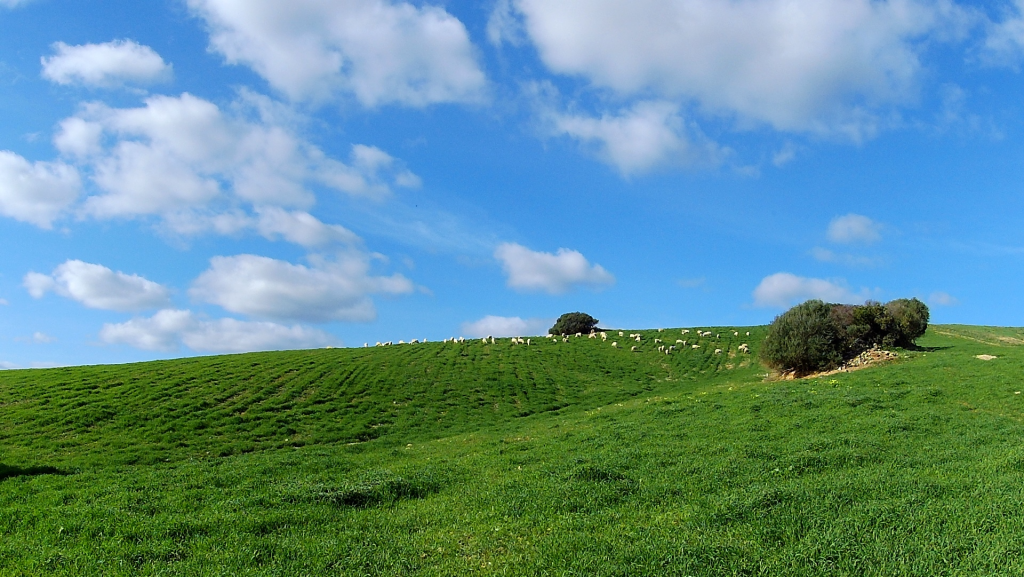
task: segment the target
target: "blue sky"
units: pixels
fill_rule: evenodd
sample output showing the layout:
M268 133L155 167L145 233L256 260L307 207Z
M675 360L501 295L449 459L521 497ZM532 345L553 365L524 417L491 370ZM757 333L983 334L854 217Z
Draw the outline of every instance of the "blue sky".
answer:
M1024 196L1020 192L1024 138L1024 0L986 3L923 0L503 0L480 2L201 0L121 1L0 0L0 293L0 368L120 362L191 355L468 336L542 333L561 312L586 310L605 326L631 328L768 323L786 307L811 297L846 303L916 296L930 304L933 322L1024 325L1024 305L1018 297L1024 254Z

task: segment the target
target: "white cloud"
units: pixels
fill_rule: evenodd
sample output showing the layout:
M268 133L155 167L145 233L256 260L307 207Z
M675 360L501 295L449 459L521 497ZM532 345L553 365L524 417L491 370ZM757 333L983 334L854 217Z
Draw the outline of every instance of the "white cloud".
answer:
M35 343L38 344L49 344L57 341L57 339L42 332L37 331L30 337L15 337L15 341Z
M24 158L9 151L0 151L0 214L20 221L29 223L45 229L51 229L54 220L78 198L81 186L79 174L75 168L60 162L30 162Z
M461 331L468 336L478 338L486 336L503 337L535 335L542 335L547 334L547 329L554 324L554 319L541 319L537 318L525 319L518 317L505 317L489 315L475 321L461 324Z
M125 344L139 349L168 351L177 350L181 344L197 352L232 353L271 350L310 348L341 344L336 338L322 331L298 325L287 326L266 322L247 322L228 318L212 320L202 319L188 310L165 309L148 318L138 318L119 324L105 324L99 334L101 341L110 344Z
M170 292L166 287L135 274L129 275L122 272L115 272L105 266L88 263L78 260L69 260L54 269L51 275L29 272L22 282L32 297L39 299L50 291L78 302L90 308L119 311L136 311L163 307L168 305Z
M832 220L828 228L827 235L832 242L839 243L862 243L869 244L881 240L882 225L865 216L851 213Z
M841 264L849 266L862 267L869 267L878 265L881 259L845 253L838 253L831 250L820 247L815 247L810 251L812 255L817 261Z
M954 306L959 304L959 300L946 292L938 291L931 293L927 301L932 305L945 306Z
M275 207L257 208L259 217L257 227L260 233L268 239L273 239L279 236L290 242L308 247L319 247L334 244L353 244L359 241L358 235L339 225L330 225L324 223L306 212L294 211L288 211Z
M322 151L299 138L270 102L245 93L229 115L212 103L186 93L178 97L151 96L141 108L115 109L96 103L84 106L78 115L64 120L54 141L59 150L91 172L99 193L86 198L83 211L99 218L161 215L171 222L171 229L194 227L205 209L225 204L250 203L257 206L308 207L316 201L308 186L318 184L354 195L377 196L389 193L392 186L418 186L420 180L397 160L375 146L353 145L350 165L328 157ZM289 235L271 225L268 234ZM220 226L228 223L221 217Z
M882 105L906 102L913 98L922 67L919 57L922 41L963 29L970 17L950 0L762 0L732 1L710 0L566 0L514 0L514 4L524 22L525 29L547 67L553 72L586 78L593 84L626 96L651 95L695 103L709 113L727 113L743 120L765 123L779 130L844 134L856 140L870 135L876 121L871 111Z
M0 0L0 7L13 8L26 4L34 0ZM0 364L0 368L4 365Z
M76 84L99 87L114 87L126 84L149 84L170 79L173 70L153 49L130 40L117 40L105 43L70 46L60 41L52 45L56 55L41 58L43 78L63 85Z
M229 63L247 65L292 99L325 100L342 93L351 93L362 105L371 106L392 103L420 106L441 102L479 101L487 81L479 67L466 29L460 21L440 7L382 0L350 0L339 2L320 0L299 0L283 3L272 0L188 0L188 6L209 25L212 49L222 54Z
M9 303L6 299L0 298L0 306L8 306L9 304Z
M1024 0L1016 0L1005 5L1004 19L999 22L990 22L981 53L982 59L992 65L1004 65L1016 67L1024 54Z
M630 109L621 111L615 115L605 114L598 118L590 116L547 112L547 120L553 133L567 135L584 143L594 145L600 158L615 167L624 175L644 172L661 165L690 165L702 163L715 163L722 153L712 143L694 144L687 135L685 123L678 113L678 106L670 102L658 101L638 102Z
M507 276L507 285L511 288L530 291L539 290L554 294L565 293L575 285L597 287L614 283L614 277L600 265L591 265L583 255L577 251L561 248L555 254L533 251L516 243L503 243L495 250L494 257L500 261Z
M210 267L194 281L190 294L194 299L218 305L232 312L265 318L324 322L336 320L358 322L372 321L377 316L370 294L409 294L415 289L410 281L400 274L384 277L369 275L369 258L356 252L349 252L332 261L318 259L309 267L255 255L244 255L212 258Z
M488 18L486 29L488 40L496 46L507 43L517 47L524 42L524 34L521 24L514 14L511 0L497 0Z
M844 303L851 303L862 302L868 298L869 292L865 290L858 294L851 292L848 288L837 282L821 279L801 277L788 273L781 272L765 277L753 291L754 305L760 307L784 308L809 299L819 299L827 302Z

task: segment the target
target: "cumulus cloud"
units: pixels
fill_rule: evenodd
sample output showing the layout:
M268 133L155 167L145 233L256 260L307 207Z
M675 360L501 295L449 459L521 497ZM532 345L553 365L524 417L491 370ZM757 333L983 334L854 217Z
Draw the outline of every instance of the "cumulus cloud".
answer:
M367 322L376 319L376 311L370 294L408 294L414 290L413 284L401 274L384 277L370 275L370 260L364 255L350 251L333 260L314 259L313 266L309 267L257 255L244 255L212 258L208 269L195 280L189 294L197 300L218 305L229 311L264 318L324 322L337 320L356 322Z
M61 85L77 84L96 87L114 87L126 84L138 84L145 85L169 79L173 70L153 49L130 40L117 40L100 44L69 45L62 42L53 44L55 55L41 58L43 77Z
M62 213L78 198L81 188L81 180L78 172L73 166L60 162L31 162L11 151L0 151L0 214L20 221L29 223L45 229L51 229L54 221Z
M181 344L197 352L227 353L310 348L341 344L336 338L322 331L298 325L286 326L268 322L241 321L229 318L211 320L203 318L187 310L164 309L147 318L138 318L119 324L105 324L99 334L101 341L110 344L123 344L145 350L170 351L177 350Z
M501 262L507 277L507 285L515 289L529 291L542 291L552 294L563 294L574 286L583 286L598 287L615 283L614 277L600 265L592 264L578 251L561 248L555 254L534 251L515 243L503 243L495 250L494 257Z
M461 331L468 336L478 338L486 336L503 337L535 335L542 335L547 334L547 329L554 324L554 319L543 319L537 318L523 319L519 317L507 317L488 315L476 321L461 324Z
M662 101L644 101L616 114L606 114L599 117L585 115L550 112L546 116L552 133L559 135L563 134L594 147L599 157L625 175L648 171L657 166L670 165L686 165L714 163L721 154L716 146L706 141L695 143L688 137L686 127L676 104Z
M954 306L959 304L959 300L946 292L938 291L931 293L927 301L932 305L945 306Z
M822 279L800 277L789 273L781 272L765 277L753 291L754 305L760 307L785 308L809 299L819 299L827 302L846 303L853 303L862 302L868 298L869 292L865 290L857 295L840 283Z
M308 185L318 184L353 195L378 196L389 193L393 186L416 187L420 180L396 159L374 146L353 145L349 164L329 157L297 136L287 122L281 122L270 103L245 94L230 114L208 101L186 93L178 97L152 95L141 108L116 109L97 103L84 106L78 115L64 120L54 141L59 150L90 173L99 193L85 199L83 212L99 218L162 215L173 229L195 229L203 221L219 231L221 227L232 228L230 217L203 218L203 210L212 206L248 203L254 206L309 207L316 200ZM316 225L298 212L291 215L304 223L287 222L283 214L269 212L258 220L261 233L289 238L293 232ZM312 235L322 237L341 232L337 229L324 229ZM244 222L236 222L235 230L246 227Z
M827 231L827 236L830 241L837 243L860 243L869 244L881 240L882 225L865 216L851 213L832 220Z
M594 85L627 96L655 94L665 98L691 102L710 113L727 113L743 120L765 123L779 130L845 134L857 140L871 133L875 121L871 111L881 105L906 102L913 97L922 67L919 56L921 43L933 33L952 34L965 27L970 18L950 0L759 0L725 2L718 0L569 0L555 3L547 0L513 0L526 32L548 68L557 73L584 77Z
M166 287L135 274L129 275L122 272L115 272L104 266L76 260L69 260L54 269L50 275L30 272L24 277L23 284L32 297L39 299L51 291L62 296L76 301L90 308L119 311L136 311L164 307L170 303L170 292Z
M189 7L206 22L209 28L212 49L224 56L228 62L249 66L275 87L296 100L326 100L341 94L352 94L362 105L371 106L393 103L414 106L443 102L479 101L487 81L478 64L465 25L441 7L383 0L349 0L342 2L328 2L321 0L299 0L283 3L272 0L188 0Z

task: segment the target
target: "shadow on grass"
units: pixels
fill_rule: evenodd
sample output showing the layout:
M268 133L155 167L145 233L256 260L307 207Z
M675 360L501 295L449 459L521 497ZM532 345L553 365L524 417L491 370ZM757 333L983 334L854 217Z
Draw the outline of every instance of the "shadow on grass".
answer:
M69 473L60 470L54 467L44 466L29 467L25 468L0 464L0 481L10 478L24 476L49 475L65 475Z
M938 346L930 347L914 345L906 348L904 350L919 352L935 352L952 349L953 347L952 345L946 346Z

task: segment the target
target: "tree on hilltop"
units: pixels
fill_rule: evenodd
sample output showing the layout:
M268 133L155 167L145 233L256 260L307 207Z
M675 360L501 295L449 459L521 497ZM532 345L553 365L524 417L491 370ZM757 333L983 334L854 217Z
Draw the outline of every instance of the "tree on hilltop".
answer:
M549 334L556 335L582 333L589 333L597 327L599 321L586 313L578 312L573 312L561 315L553 326L548 330Z

